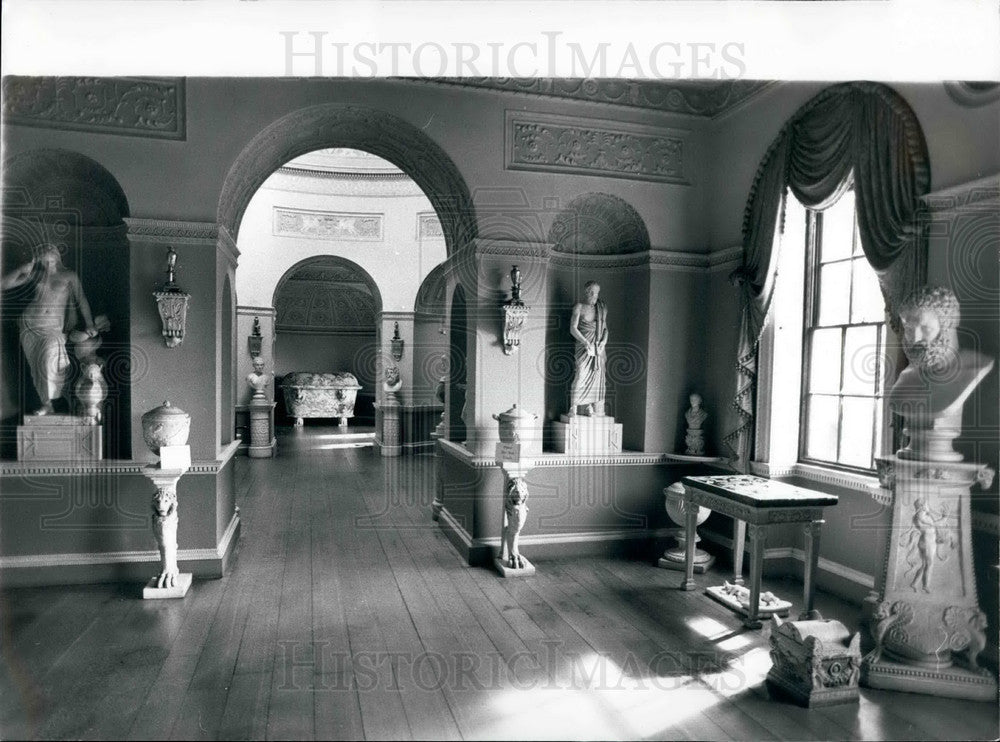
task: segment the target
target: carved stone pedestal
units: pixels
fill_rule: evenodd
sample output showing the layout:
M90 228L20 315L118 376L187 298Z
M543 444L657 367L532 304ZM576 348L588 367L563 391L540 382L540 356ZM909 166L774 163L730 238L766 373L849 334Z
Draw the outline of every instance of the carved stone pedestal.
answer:
M276 443L274 432L274 414L275 402L269 402L265 399L252 399L249 405L250 415L250 442L247 453L250 458L268 458L273 456Z
M377 407L381 413L381 438L379 444L381 456L386 457L394 457L402 454L401 407L395 392L387 392L384 400Z
M556 452L576 456L583 456L616 453L622 453L622 424L616 423L614 418L606 415L594 416L577 415L573 416L561 415L560 420L552 422L554 437L553 444Z
M496 462L503 470L505 475L503 505L503 522L499 555L494 561L494 566L503 577L523 577L535 574L535 567L519 552L519 535L526 521L528 510L526 503L529 492L524 478L534 465L533 459L521 458L521 443L505 443L501 442L496 444Z
M676 537L677 543L675 547L666 550L663 555L658 561L658 567L663 568L684 571L686 567L686 545L687 539L684 529L685 519L683 508L683 499L684 487L679 481L662 490L665 497L665 508L670 518L681 527ZM693 572L700 574L705 572L715 564L715 556L695 546ZM711 515L711 509L699 507L696 525L701 525ZM696 531L695 540L696 545L701 540Z
M978 481L985 489L991 485L994 471L981 464L946 461L920 461L893 456L878 460L880 481L891 499L892 519L885 557L873 591L865 601L864 616L875 647L863 659L861 683L870 687L996 702L998 685L990 672L979 667L977 657L986 644L986 617L978 606L973 560L969 494L972 484Z
M25 415L24 424L17 427L18 461L97 461L102 459L103 428L100 424L89 422L84 417L60 414L38 415Z
M183 598L190 587L192 578L190 573L180 574L177 561L177 539L178 519L177 482L188 469L161 469L159 464L144 467L143 474L153 483L157 490L152 502L152 529L160 551L161 559L161 569L158 575L152 578L143 589L143 599L156 599Z

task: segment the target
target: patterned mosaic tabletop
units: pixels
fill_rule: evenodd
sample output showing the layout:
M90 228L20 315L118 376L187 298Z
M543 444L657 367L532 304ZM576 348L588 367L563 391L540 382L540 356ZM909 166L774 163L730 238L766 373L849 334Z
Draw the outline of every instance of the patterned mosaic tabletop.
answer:
M682 483L691 487L737 500L758 507L804 506L813 505L825 506L838 504L837 496L751 475L720 475L718 476L690 476L682 478Z

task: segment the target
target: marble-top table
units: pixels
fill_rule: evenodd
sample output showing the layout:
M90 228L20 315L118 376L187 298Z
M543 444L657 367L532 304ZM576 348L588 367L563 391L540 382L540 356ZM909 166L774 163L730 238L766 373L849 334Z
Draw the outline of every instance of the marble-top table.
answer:
M744 615L744 623L751 628L761 628L760 584L768 525L804 523L806 545L802 619L816 618L813 608L815 572L819 553L820 529L823 522L823 508L837 504L839 497L784 483L748 475L723 475L719 476L690 476L682 478L686 537L685 578L680 588L688 591L696 588L693 576L696 521L699 505L734 518L734 585L742 585L742 566L745 534L749 525L751 565L750 574L749 601L744 607L739 600L727 601L723 588L709 588L710 595ZM770 611L764 606L763 613L786 610L789 604L777 600Z

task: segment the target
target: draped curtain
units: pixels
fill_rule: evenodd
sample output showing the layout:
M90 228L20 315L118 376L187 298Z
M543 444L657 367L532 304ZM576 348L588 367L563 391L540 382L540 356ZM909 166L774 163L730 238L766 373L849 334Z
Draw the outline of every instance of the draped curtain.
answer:
M919 198L929 191L930 176L926 145L915 115L902 98L888 87L873 83L846 83L828 88L809 101L786 123L765 154L752 185L743 219L743 263L729 278L739 287L741 312L733 427L723 440L735 458L734 467L747 472L752 455L758 343L769 310L775 282L780 231L787 188L806 208L822 210L836 202L853 181L860 237L865 256L878 275L890 322L895 326L899 301L917 285L924 268L926 238L918 221Z

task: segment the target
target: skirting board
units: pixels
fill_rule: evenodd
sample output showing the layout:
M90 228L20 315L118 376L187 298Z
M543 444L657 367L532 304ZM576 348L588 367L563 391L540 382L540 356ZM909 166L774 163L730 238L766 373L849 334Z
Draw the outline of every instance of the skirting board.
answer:
M637 553L646 556L650 555L649 544L674 534L677 529L666 528L662 529L638 529L542 534L523 533L519 540L520 548L525 552L525 556L537 560L591 554ZM500 537L473 538L462 524L445 507L441 509L438 522L448 539L467 563L473 566L484 566L491 565L500 548Z
M70 584L90 584L110 582L134 582L145 583L156 570L160 557L158 550L12 556L0 557L0 583L5 587L29 587ZM191 572L195 577L208 579L222 577L228 568L241 531L241 522L238 509L234 514L216 548L178 550L178 563L182 572Z

